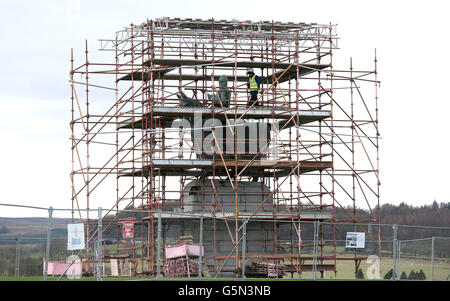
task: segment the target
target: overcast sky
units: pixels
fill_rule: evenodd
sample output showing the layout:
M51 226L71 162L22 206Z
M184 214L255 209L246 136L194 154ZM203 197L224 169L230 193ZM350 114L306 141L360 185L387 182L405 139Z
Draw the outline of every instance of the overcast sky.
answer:
M373 66L373 52L377 47L381 85L380 94L381 163L382 203L405 203L413 205L429 204L435 200L439 202L450 202L448 193L450 162L448 154L448 114L450 103L448 94L450 62L448 54L450 44L449 39L448 8L445 1L249 1L84 1L66 0L44 1L2 1L0 3L0 56L2 60L0 71L0 203L10 203L70 208L70 109L70 88L68 83L70 64L70 47L82 54L85 39L89 40L91 53L95 56L99 38L114 38L114 32L132 23L140 24L147 19L162 17L234 19L261 21L265 20L338 24L339 49L334 54L346 69L349 57L353 57L354 67L361 69ZM17 211L0 207L0 216L35 215Z

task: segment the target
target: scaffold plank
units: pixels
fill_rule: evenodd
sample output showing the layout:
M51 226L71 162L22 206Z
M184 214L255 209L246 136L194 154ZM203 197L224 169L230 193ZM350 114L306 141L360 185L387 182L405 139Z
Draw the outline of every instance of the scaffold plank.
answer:
M229 161L217 161L205 159L152 159L153 174L159 173L166 176L201 176L211 172L212 168L218 177L227 175L225 167L232 168L245 169L241 176L260 176L262 172L266 177L281 176L286 176L295 166L295 162L287 161L263 160L257 160L250 162L249 160ZM300 174L332 168L332 162L328 161L300 161ZM119 176L149 176L150 165L144 167L131 170L122 170Z
M161 219L182 220L188 220L186 219L198 220L201 215L206 219L210 218L211 219L236 219L235 213L219 212L215 212L214 214L210 212L191 212L183 214L183 212L161 212ZM274 218L274 214L266 214L255 212L257 213L252 214L241 212L239 212L238 220L248 219L250 216L255 219L262 220L267 220L268 222L276 220L298 220L298 215L288 214L282 214L278 213ZM300 220L332 220L332 212L325 212L327 211L320 212L301 212L300 216ZM152 220L156 221L157 213L153 213L155 214L143 217L143 220Z
M226 110L219 108L214 109L205 107L172 107L154 106L152 109L152 113L153 117L161 117L162 127L175 119L182 117L194 117L195 114L201 114L202 118L215 116L217 118L223 117L234 118L236 112L237 116L244 115L243 119L259 119L270 118L282 120L290 119L294 115L299 114L299 121L301 125L325 119L331 117L331 112L327 110L301 110L297 111L293 110L279 109L267 107L268 108L255 108L249 109L242 107L236 109L233 107L226 108ZM137 129L142 128L143 119L139 119L132 122L132 119L127 119L119 123L118 129L122 129L133 128Z
M153 62L153 65L157 65L170 67L193 66L205 65L219 67L227 67L232 68L236 67L241 68L264 68L285 69L292 66L297 65L293 63L285 63L265 61L226 61L220 60L216 61L210 60L201 60L179 59L154 59L144 62L144 66L150 66ZM298 64L300 69L306 68L307 69L315 69L319 70L327 67L330 65L316 64Z
M166 66L170 66L173 68L162 68L157 70L153 70L153 79L162 78L166 80L183 80L198 81L203 80L210 81L213 77L215 82L219 80L220 75L210 76L187 74L167 74L174 69L173 66L177 67L186 66L210 65L212 61L192 60L155 60L154 63L163 62L170 63ZM290 79L296 79L297 65L286 63L274 63L273 67L271 62L237 62L237 67L263 68L276 69L282 69L282 71L278 71L268 76L260 76L261 82L263 83L270 84L284 72L284 69L288 69L278 81L280 83L284 82ZM325 69L330 66L323 64L299 64L298 66L299 76L304 76L311 73ZM136 71L120 78L119 81L124 80L146 81L150 79L149 74L151 72L143 71ZM235 62L219 62L216 67L220 67L235 68ZM239 82L248 82L248 76L237 76L236 79ZM232 75L228 75L227 78L229 82L233 82L236 78Z

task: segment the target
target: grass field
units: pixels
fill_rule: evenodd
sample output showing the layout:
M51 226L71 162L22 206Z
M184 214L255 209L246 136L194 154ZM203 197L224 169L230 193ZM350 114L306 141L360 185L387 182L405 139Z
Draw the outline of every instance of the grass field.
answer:
M400 266L400 274L404 271L408 276L412 269L413 270L418 272L422 269L425 274L427 281L431 279L431 260L415 259L401 259ZM338 261L337 266L338 272L336 278L334 272L325 272L324 279L355 279L353 261ZM434 280L446 280L450 273L450 260L435 260ZM34 276L32 277L0 277L0 281L42 281L42 276ZM381 259L381 279L392 267L392 258L386 257ZM107 281L142 280L146 278L132 277L106 277L102 280ZM63 281L96 281L97 277L83 277L80 279L71 280L63 276ZM367 268L370 266L364 261L362 261L360 267L364 274L365 278L367 278ZM312 279L312 272L304 272L302 275L302 279ZM48 277L48 281L56 281L59 277ZM290 275L286 275L283 280L291 280ZM320 273L316 273L316 277L319 278ZM294 274L294 279L298 276ZM204 278L204 280L208 280L208 278Z
M0 277L0 281L43 281L43 277L41 276L35 276L15 277L11 276L13 277L7 276L9 277ZM133 277L112 277L108 278L103 278L103 281L116 281L135 280L141 279L143 278ZM97 281L97 277L83 277L79 279L68 279L67 277L63 277L60 281ZM50 281L57 281L59 277L48 277L47 280Z
M412 269L416 272L422 270L426 275L427 280L431 279L431 259L400 259L400 276L404 271L408 277ZM335 277L334 272L325 272L325 279L355 279L355 267L353 261L337 261L337 274ZM435 260L434 276L434 280L446 280L450 273L450 260L440 260ZM391 257L385 257L381 259L381 279L392 268L393 260ZM369 266L365 261L361 261L360 267L362 270L365 278L367 278L367 270ZM312 272L304 272L301 278L312 278ZM319 273L317 273L315 277L319 277Z

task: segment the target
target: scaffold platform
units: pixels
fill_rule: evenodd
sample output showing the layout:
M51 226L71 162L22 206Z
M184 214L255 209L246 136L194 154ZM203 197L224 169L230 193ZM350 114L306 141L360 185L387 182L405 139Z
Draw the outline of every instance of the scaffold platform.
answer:
M260 75L261 84L271 84L278 78L278 84L297 77L297 68L299 77L305 76L314 72L323 70L331 66L327 64L301 64L273 62L239 61L240 62L226 61L196 60L164 59L155 59L150 61L145 62L142 66L152 67L151 71L144 69L130 73L118 79L119 81L123 80L146 81L152 78L155 80L160 79L171 80L212 81L210 80L219 81L220 74L212 76L193 74L167 74L181 66L196 67L200 67L205 66L217 68L218 74L226 68L249 68L274 70L273 74L266 76ZM248 82L248 76L226 75L229 82L237 81L238 82ZM275 69L280 70L276 72ZM153 73L152 77L149 76ZM158 67L153 66L158 65Z
M142 115L148 117L158 118L158 122L153 122L153 126L167 127L169 123L179 118L192 118L197 114L201 114L202 118L233 118L236 116L242 119L265 119L269 118L274 119L281 120L280 127L282 127L286 121L291 120L287 126L295 125L292 116L298 114L299 124L301 125L326 119L331 117L331 112L327 110L290 110L279 108L253 108L249 109L244 107L215 108L199 107L176 107L154 106L151 113L144 114ZM130 118L119 123L118 129L130 129L128 128L142 129L144 120L140 118L134 120Z
M121 170L119 176L137 177L141 176L148 177L151 167L154 175L177 176L203 176L206 174L212 174L212 168L216 176L227 176L226 169L233 168L243 171L241 176L252 176L277 177L286 176L290 173L292 169L296 168L296 162L276 160L257 160L221 161L219 157L217 160L193 159L153 159L151 165L147 165L142 168L128 169ZM300 174L332 168L332 162L328 161L300 161Z

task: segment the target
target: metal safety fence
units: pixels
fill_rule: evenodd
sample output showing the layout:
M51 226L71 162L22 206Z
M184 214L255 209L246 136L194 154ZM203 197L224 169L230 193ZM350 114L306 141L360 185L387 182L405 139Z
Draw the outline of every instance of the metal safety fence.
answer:
M14 280L25 277L38 280L61 280L74 279L107 280L112 278L161 280L184 279L302 279L373 279L405 281L410 280L450 280L450 227L437 227L359 223L333 223L320 220L302 221L294 220L248 219L244 216L236 218L214 216L210 213L190 213L157 211L144 213L140 210L121 210L121 220L114 219L115 210L93 209L84 209L85 217L68 217L72 209L62 209L0 204L0 207L5 206L15 207L27 217L15 218L0 217L0 280ZM74 236L73 229L82 231ZM84 225L79 228L72 225Z

